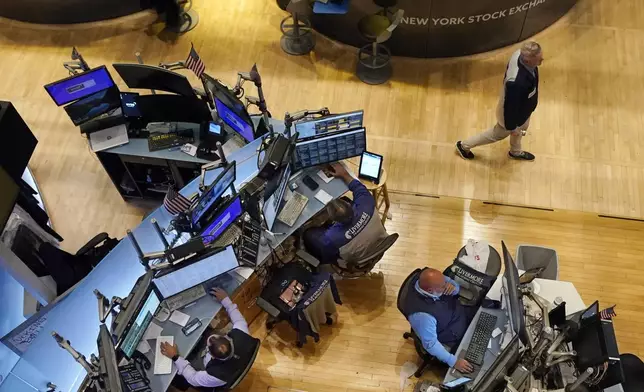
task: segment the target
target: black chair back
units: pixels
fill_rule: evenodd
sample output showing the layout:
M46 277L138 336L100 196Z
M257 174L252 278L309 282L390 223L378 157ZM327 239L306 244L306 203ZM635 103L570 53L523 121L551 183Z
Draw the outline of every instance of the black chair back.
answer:
M251 358L246 367L242 373L233 383L228 386L224 387L217 387L210 390L213 392L226 392L232 390L238 386L243 380L250 371L258 353L260 346L261 342L258 338L254 338L255 346L253 354Z
M465 254L465 247L461 248L453 264L446 268L443 273L447 276L456 281L461 287L460 300L464 305L473 306L479 306L496 280L501 268L501 259L499 253L491 246L487 265L485 273L480 272L459 261L460 257Z
M400 312L404 315L403 310L403 304L405 303L407 295L410 289L414 289L411 286L411 282L413 278L419 275L422 270L418 268L411 273L405 280L401 286L398 294L397 301L397 307Z
M398 233L394 233L389 235L374 248L373 251L361 259L351 262L347 262L347 267L345 268L339 265L334 265L335 271L342 276L349 277L348 275L353 275L360 276L366 274L371 271L382 258L385 252L392 247L399 237Z

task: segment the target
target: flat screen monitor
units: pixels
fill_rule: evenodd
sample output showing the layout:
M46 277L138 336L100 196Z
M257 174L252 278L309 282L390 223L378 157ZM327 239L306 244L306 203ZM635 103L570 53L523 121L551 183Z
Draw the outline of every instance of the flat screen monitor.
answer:
M208 132L210 135L217 136L221 136L222 134L222 130L220 125L212 121L208 123Z
M164 271L152 281L157 293L165 299L170 297L215 278L239 266L239 264L232 246L229 246L205 257L182 263L177 266Z
M64 107L64 109L73 123L77 126L120 107L121 107L121 97L119 91L115 86L110 88L97 92L68 105Z
M234 182L236 178L236 162L234 161L224 169L224 170L206 190L200 197L196 204L192 209L191 214L192 223L195 225L208 213L221 197L224 193Z
M138 64L112 64L115 69L129 88L159 90L173 93L189 97L196 97L191 85L186 77L178 73L154 66Z
M345 113L337 114L323 117L308 121L299 122L295 124L295 131L299 134L297 139L302 140L318 136L329 132L344 131L363 127L363 119L364 111L362 110Z
M265 199L262 211L268 230L272 230L287 186L290 178L291 172L290 163L283 170L278 187L269 197Z
M102 90L115 86L114 82L106 67L102 66L83 73L72 76L44 86L47 92L58 106L61 106L74 101L88 96Z
M19 187L14 181L1 166L0 168L0 191L0 215L0 234L2 233L9 218L13 210L19 191Z
M231 107L223 102L219 97L215 97L215 104L218 115L225 125L241 136L248 144L254 140L254 129L253 124L244 119Z
M140 108L138 105L138 101L139 93L133 93L127 92L129 93L120 93L121 101L121 105L123 116L127 118L141 118L142 116Z
M132 357L145 333L160 305L161 299L155 291L150 288L148 288L146 295L139 308L133 317L129 322L124 335L119 344L119 348L124 355L129 359Z
M528 344L528 336L525 324L525 312L522 299L519 293L519 276L517 267L504 242L502 241L503 256L504 264L503 286L505 293L508 297L508 318L513 329L525 346Z
M317 165L326 164L361 155L366 149L366 128L360 128L360 129L338 132L325 136L303 141L296 142L295 167L295 171Z
M235 221L241 217L243 210L240 197L238 195L226 205L222 210L201 233L204 245L207 245L217 240Z
M490 392L497 391L500 384L506 380L504 378L510 370L514 368L519 358L519 341L517 336L515 335L510 341L508 345L499 353L490 367L482 373L483 375L476 383L471 390L473 392Z
M97 340L99 363L99 373L104 382L105 388L104 387L105 392L123 392L121 380L118 365L117 357L114 345L110 333L105 324L101 324L99 328L99 336Z

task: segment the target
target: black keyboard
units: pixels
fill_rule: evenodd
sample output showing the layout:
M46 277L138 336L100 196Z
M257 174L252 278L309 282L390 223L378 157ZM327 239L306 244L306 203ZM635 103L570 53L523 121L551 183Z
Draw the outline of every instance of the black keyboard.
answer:
M151 134L148 138L148 143L149 151L156 151L176 147L181 146L185 144L194 142L194 138L186 136L181 136L177 133L170 132L172 133L155 133Z
M481 366L483 364L486 350L493 331L495 328L497 321L497 316L485 312L481 312L478 320L476 324L474 332L469 344L465 358L469 363Z

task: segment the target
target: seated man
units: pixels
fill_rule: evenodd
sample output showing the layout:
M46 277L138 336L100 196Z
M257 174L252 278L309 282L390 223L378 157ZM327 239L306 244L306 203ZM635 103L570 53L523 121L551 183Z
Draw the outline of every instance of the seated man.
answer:
M303 237L306 250L325 264L338 262L338 257L347 262L357 260L367 255L369 251L387 237L387 233L379 217L374 197L361 182L353 178L341 164L335 162L330 168L332 175L343 180L353 194L353 199L351 203L342 199L336 199L327 204L326 209L330 219L333 223L327 226L312 228L305 231Z
M456 348L462 339L477 311L477 307L468 307L461 304L458 299L459 285L436 269L426 268L412 282L403 309L403 313L410 323L412 328L421 341L424 348L428 353L441 361L463 373L468 373L473 371L472 365L464 359L458 359L443 346Z
M247 323L235 304L230 299L225 291L219 288L211 289L210 294L216 297L226 310L234 328L225 336L214 334L209 337L207 341L208 351L204 357L189 362L180 356L176 344L173 346L167 343L162 343L161 350L162 354L172 359L177 369L178 375L182 375L189 384L195 387L218 387L234 383L244 370L251 359L258 340L250 336Z

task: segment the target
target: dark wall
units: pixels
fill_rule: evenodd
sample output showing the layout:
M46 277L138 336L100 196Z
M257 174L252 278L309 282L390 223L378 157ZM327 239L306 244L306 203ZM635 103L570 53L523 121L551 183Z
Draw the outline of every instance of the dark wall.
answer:
M562 16L575 4L577 0L398 0L397 8L405 11L403 22L394 32L392 37L386 43L394 55L414 57L446 57L468 55L487 51L509 45L525 39L548 27ZM358 22L362 17L376 13L381 9L370 0L351 0L349 12L343 15L313 15L312 20L315 29L333 39L354 46L359 47L368 43L358 30Z
M115 18L135 13L151 7L151 0L0 0L0 16L7 18L30 23L49 24L67 24L91 22Z

